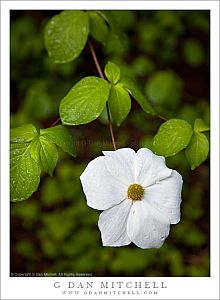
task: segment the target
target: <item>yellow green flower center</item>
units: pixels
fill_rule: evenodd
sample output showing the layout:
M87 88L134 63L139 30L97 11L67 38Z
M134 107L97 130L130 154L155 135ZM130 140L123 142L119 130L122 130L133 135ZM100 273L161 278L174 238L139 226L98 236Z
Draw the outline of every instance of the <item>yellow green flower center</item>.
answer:
M134 184L130 185L127 192L128 198L134 201L141 200L144 194L144 190L142 186L138 184Z

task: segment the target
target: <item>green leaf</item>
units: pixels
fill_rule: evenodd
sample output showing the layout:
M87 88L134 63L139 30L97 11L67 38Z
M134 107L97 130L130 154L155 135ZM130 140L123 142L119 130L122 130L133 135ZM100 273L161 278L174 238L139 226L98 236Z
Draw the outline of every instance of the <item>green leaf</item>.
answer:
M153 145L153 149L154 151L157 155L161 155L167 157L175 155L177 153L186 147L189 143L193 132L192 129L191 125L187 122L183 120L179 119L171 119L162 124L154 138Z
M203 119L196 119L194 123L194 130L198 132L200 132L209 131L210 129L210 128L205 122Z
M42 136L41 136L33 141L32 141L30 149L31 153L31 157L38 163L41 168L51 176L53 175L54 168L55 168L57 163L58 157L58 153L55 145L49 141L46 137Z
M109 100L108 98L109 107L113 123L114 123L118 126L119 126L129 113L131 106L131 100L129 95L127 91L119 85L112 85L111 90L110 88Z
M96 12L92 11L88 11L88 14L90 18L90 33L96 40L100 42L105 43L108 32L108 27L106 23L102 17Z
M120 70L114 63L110 62L108 62L105 67L104 71L107 78L111 83L115 84L119 81L120 77Z
M206 137L203 133L194 132L192 136L192 138L189 145L188 146L185 150L186 157L190 165L192 170L193 170L197 167L203 162L205 161L208 155L209 151L209 143Z
M63 63L71 61L78 57L85 45L87 41L89 30L89 19L87 13L80 11L74 10L76 11L64 11L59 14L51 18L45 29L44 35L45 41L45 45L49 55L55 63Z
M69 131L66 127L61 125L59 125L49 128L40 130L40 134L45 137L53 143L54 143L62 149L62 150L75 157L76 155L76 151L75 142L73 137Z
M11 143L10 148L10 197L11 201L15 202L22 201L28 198L37 190L40 180L40 175L41 171L39 166L32 158L30 152L30 143Z
M155 112L153 108L146 98L142 92L133 80L129 78L122 78L124 79L120 80L120 84L130 93L139 104L145 112L150 114L154 116Z
M15 143L22 143L29 142L33 139L38 135L38 133L35 127L31 124L27 124L11 129L10 132L10 142Z
M105 52L109 55L118 56L118 57L122 56L126 54L129 48L128 43L127 37L123 37L123 39L120 38L114 31L110 30L109 31L106 39L105 48Z
M103 110L109 95L110 85L107 81L100 78L91 76L92 77L86 77L79 81L69 92L62 100L60 106L60 115L63 125L74 125L85 124L90 122L94 120L100 115Z
M109 34L107 40L113 35L118 41L120 46L123 48L125 47L126 36L125 35L118 24L118 23L112 11L108 10L101 10L103 11L98 11L98 12L106 21L109 25L111 29L110 31L109 29Z

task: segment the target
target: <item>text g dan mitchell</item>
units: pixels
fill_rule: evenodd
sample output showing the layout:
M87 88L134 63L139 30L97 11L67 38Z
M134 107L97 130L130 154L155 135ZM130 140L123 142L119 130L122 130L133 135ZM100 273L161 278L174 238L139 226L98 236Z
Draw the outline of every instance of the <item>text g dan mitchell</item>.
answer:
M94 289L92 288L99 289L164 289L168 288L166 283L162 281L158 282L154 281L144 281L146 282L138 281L100 281L102 282L88 281L84 282L84 281L77 282L71 281L65 282L58 281L54 282L54 288L60 289Z

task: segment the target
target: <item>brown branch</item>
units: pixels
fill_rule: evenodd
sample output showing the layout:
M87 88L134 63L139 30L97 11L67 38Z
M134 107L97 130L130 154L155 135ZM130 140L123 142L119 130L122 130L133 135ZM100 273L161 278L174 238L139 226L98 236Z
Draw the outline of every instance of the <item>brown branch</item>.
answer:
M89 46L94 62L99 75L102 79L105 79L100 65L98 60L94 49L90 41L89 42ZM113 148L114 150L118 149L116 147L116 144L114 136L113 128L111 120L109 108L108 103L106 103L106 107L107 111L108 119L109 128L111 136Z

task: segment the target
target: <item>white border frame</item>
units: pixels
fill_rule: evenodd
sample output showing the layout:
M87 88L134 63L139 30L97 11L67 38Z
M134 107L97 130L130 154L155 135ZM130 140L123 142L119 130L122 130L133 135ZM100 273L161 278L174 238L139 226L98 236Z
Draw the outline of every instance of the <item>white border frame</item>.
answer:
M2 299L76 299L73 295L62 295L61 288L55 288L54 283L59 281L62 286L67 285L68 281L74 281L75 284L93 281L94 289L89 289L81 288L77 299L192 299L219 299L219 188L219 79L219 1L109 1L52 1L10 1L1 2L1 118L1 221L1 271ZM9 277L9 174L9 95L10 88L9 75L9 11L12 9L22 10L35 9L51 9L51 6L53 10L74 9L99 9L154 10L169 9L200 10L205 9L210 10L211 14L211 277L154 277L113 277L109 278L95 277L72 278L52 277L33 277L29 278L15 277ZM167 287L166 289L159 289L157 295L151 294L144 295L145 288L138 289L139 295L132 294L100 295L89 294L88 292L99 291L101 281L108 282L116 281L133 282L149 282L152 288L154 280L158 285L162 280ZM116 288L114 291L121 290ZM132 290L128 288L124 290ZM153 292L153 288L149 289Z

